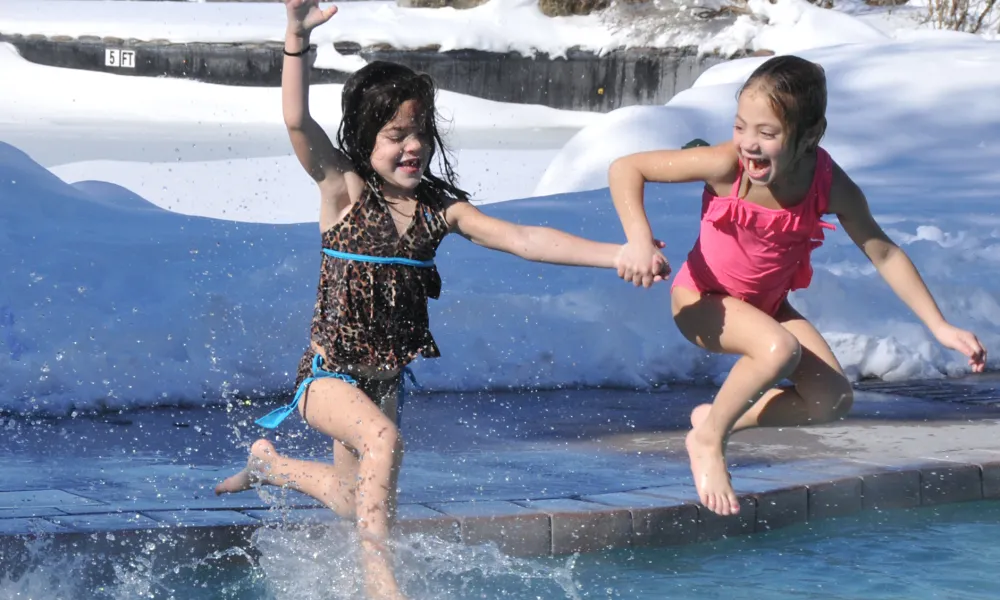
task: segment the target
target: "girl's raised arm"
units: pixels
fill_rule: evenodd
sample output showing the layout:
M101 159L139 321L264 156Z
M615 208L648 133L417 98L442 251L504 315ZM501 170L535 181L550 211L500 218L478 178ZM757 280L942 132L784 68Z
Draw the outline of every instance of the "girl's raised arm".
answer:
M310 35L312 30L330 19L338 10L333 6L324 10L319 8L317 0L285 0L288 17L288 26L285 38L282 78L282 106L284 121L296 156L309 175L322 187L332 184L343 186L343 173L350 169L350 163L334 146L322 127L309 114L309 72L311 61Z

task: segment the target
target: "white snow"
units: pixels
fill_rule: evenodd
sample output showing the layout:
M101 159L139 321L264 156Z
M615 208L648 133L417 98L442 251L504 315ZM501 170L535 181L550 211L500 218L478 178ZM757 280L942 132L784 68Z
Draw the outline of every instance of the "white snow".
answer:
M913 35L913 31L933 32L934 23L927 21L927 0L912 0L906 5L889 9L868 7L862 0L837 0L833 10L819 8L803 0L782 0L772 5L766 0L748 0L749 15L709 20L697 16L707 9L716 9L726 3L719 0L659 0L637 20L627 7L615 7L592 15L548 18L538 9L537 0L493 0L467 10L402 8L392 0L338 3L338 14L327 24L314 31L312 40L320 45L319 66L352 70L365 62L358 56L340 56L332 49L333 42L354 42L363 46L385 44L400 49L437 47L442 51L464 49L564 56L569 47L601 53L619 48L695 46L730 53L737 50L765 48L779 52ZM7 34L85 36L178 42L255 42L284 40L285 10L281 3L131 1L109 0L0 0L0 32ZM989 13L981 35L996 38L1000 7ZM972 0L973 9L986 0Z
M28 64L5 44L0 47L0 71L9 82L0 96L0 255L4 256L0 308L0 410L63 414L73 409L216 403L233 394L255 396L288 392L299 355L306 346L319 260L315 190L292 157L281 125L279 91L61 70ZM1000 46L980 36L902 33L842 11L833 17L794 0L754 7L769 18L749 39L760 47L797 52L824 65L830 81L830 125L824 145L865 190L877 218L912 257L950 319L977 332L990 350L1000 346L1000 218L996 211L1000 156ZM667 285L637 291L608 271L536 265L455 239L446 239L437 258L446 285L441 299L431 303L432 327L445 356L415 363L416 376L430 390L474 390L513 386L645 386L692 380L716 380L731 366L731 357L707 356L682 339L669 317ZM521 222L546 224L599 240L623 240L606 188L606 167L615 157L638 150L677 147L697 136L715 142L729 137L736 88L762 57L716 66L665 106L627 108L603 115L499 104L441 92L463 185L476 193L486 212ZM840 229L816 253L814 286L793 296L793 303L817 324L853 377L937 377L964 371L964 357L940 348L875 273ZM128 24L132 36L241 35L250 30L281 32L280 5L242 4L246 17L227 30L208 18L174 31L165 11L228 9L236 4L117 2L113 20L102 10L48 11L33 7L60 3L6 0L0 4L0 32L51 25L53 34L111 34ZM697 234L698 186L648 186L652 224L677 269ZM329 85L312 90L314 114L330 132L338 125L340 87ZM510 43L565 44L568 33L540 35L529 22L507 21L504 31L523 31ZM448 45L483 32L473 24L458 32L451 21ZM424 11L428 19L445 19L449 12ZM410 13L379 3L388 16ZM444 35L428 26L412 35Z

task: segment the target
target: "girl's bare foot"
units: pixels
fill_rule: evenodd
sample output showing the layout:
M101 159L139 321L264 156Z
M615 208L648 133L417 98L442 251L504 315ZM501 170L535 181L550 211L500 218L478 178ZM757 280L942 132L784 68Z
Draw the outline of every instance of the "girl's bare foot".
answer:
M248 490L261 481L262 472L266 470L276 453L272 443L263 439L259 439L252 446L247 465L244 469L221 482L215 487L215 494L220 495L226 493L234 493Z
M734 515L739 513L739 503L730 481L730 477L727 471L721 442L710 439L705 439L701 433L701 428L696 428L687 434L685 442L689 457L694 482L701 502L710 510L720 515Z

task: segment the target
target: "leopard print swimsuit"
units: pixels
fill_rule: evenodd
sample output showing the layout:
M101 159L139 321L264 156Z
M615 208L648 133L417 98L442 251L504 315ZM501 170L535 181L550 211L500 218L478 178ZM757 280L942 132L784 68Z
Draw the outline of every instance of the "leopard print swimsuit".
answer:
M419 355L430 358L439 357L440 352L429 330L427 298L438 298L441 290L441 280L436 268L418 268L402 265L365 262L331 257L323 254L311 333L312 345L304 354L298 368L296 387L310 375L316 345L322 350L325 370L379 379L397 377L401 369ZM343 219L322 234L323 247L336 251L382 257L400 257L424 261L431 260L448 230L442 202L418 191L413 219L404 233L399 234L386 201L381 193L368 186L361 199L351 207Z

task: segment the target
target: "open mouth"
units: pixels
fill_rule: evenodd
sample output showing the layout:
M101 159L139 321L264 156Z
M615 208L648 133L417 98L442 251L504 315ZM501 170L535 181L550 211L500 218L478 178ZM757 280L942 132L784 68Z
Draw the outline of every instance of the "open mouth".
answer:
M771 169L771 163L770 159L743 157L747 168L748 175L753 179L761 180L766 179Z
M418 158L414 158L401 161L398 168L405 173L410 174L416 174L420 172L421 168L421 162Z

